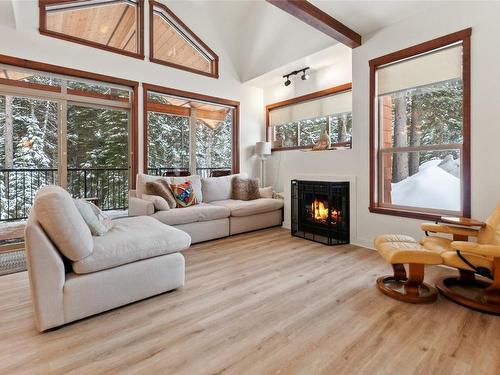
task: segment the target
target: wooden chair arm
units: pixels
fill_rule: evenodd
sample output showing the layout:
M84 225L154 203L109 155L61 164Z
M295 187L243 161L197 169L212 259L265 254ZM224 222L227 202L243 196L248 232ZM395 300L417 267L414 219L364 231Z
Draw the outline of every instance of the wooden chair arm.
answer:
M500 245L495 245L479 244L474 242L458 241L453 241L451 244L452 249L465 252L493 258L496 257L500 257Z
M421 225L421 229L426 232L441 233L455 235L469 236L478 237L478 230L474 229L466 228L440 224L425 223Z

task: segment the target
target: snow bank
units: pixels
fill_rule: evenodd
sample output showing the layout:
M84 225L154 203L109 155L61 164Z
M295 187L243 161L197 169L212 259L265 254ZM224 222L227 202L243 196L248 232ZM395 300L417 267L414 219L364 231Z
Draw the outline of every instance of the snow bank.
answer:
M438 166L442 160L432 160L421 165L417 173L397 183L392 184L392 189L391 196L393 204L417 207L421 207L459 211L461 198L460 189L460 180L440 167Z

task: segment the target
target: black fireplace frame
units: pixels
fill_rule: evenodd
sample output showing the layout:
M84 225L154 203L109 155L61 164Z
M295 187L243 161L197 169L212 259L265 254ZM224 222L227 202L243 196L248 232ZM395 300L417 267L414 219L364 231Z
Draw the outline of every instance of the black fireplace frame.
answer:
M331 246L350 244L350 189L349 182L314 181L304 180L291 180L291 234L294 236L307 239L325 244ZM328 224L316 224L307 219L305 210L306 202L306 194L321 197L327 197L328 205ZM339 223L335 224L331 218L331 210L333 206L341 211L342 219Z

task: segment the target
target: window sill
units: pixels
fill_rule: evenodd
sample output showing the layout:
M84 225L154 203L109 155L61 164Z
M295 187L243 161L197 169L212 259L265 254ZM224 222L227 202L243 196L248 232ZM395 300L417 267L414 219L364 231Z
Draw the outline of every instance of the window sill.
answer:
M423 220L436 221L434 222L440 221L442 216L449 216L449 213L438 214L434 213L430 213L417 211L403 210L393 208L377 207L369 207L369 211L372 213L403 217L407 218ZM457 213L458 217L460 215Z
M272 148L272 152L286 151L303 150L312 150L312 149L314 145L307 145L303 146L282 147L278 148ZM330 148L323 150L313 150L316 151L332 151L337 150L337 148L343 147L340 149L352 149L352 145L351 147L346 147L352 144L349 142L343 142L341 143L335 143L331 144Z

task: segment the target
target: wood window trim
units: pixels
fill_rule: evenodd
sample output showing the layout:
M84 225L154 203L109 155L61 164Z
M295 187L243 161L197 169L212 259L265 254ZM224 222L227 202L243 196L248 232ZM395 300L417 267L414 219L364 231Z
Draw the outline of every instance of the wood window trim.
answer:
M185 24L164 4L154 1L149 1L149 47L150 61L154 63L164 65L170 67L187 71L193 73L199 74L213 78L219 79L219 56L214 52ZM167 13L171 17L198 43L212 55L214 59L211 63L211 73L209 73L188 67L163 60L154 57L154 29L153 25L154 21L154 7L158 7Z
M144 83L142 84L143 90L143 173L147 173L148 169L148 157L147 159L148 143L147 137L148 131L148 113L149 109L148 96L148 92L153 92L167 95L174 96L216 104L233 107L234 109L233 117L232 140L233 151L232 154L232 172L236 174L240 172L240 102L206 95L197 93L180 90L151 84Z
M45 72L49 73L90 80L116 84L129 87L133 89L132 114L132 154L132 159L131 170L132 176L136 176L138 172L138 167L139 163L138 158L138 95L139 84L138 82L90 72L44 63L34 61L0 54L0 64L10 65L22 68ZM131 189L135 189L136 178L132 178L130 182Z
M370 105L369 109L370 167L370 192L369 211L373 213L397 216L417 219L438 221L442 215L433 213L402 209L382 207L376 198L376 183L378 179L376 165L378 161L378 146L376 146L377 122L375 118L375 96L376 86L375 77L377 68L383 65L415 56L458 42L462 42L463 52L462 60L463 72L463 129L462 164L462 184L463 188L462 197L462 216L471 217L471 156L470 152L471 124L471 62L470 39L473 28L468 28L463 30L450 34L391 53L382 56L369 61L370 86L369 91Z
M352 83L348 83L318 91L271 104L265 106L266 135L266 141L272 141L269 139L270 117L270 113L272 110L316 99L332 95L350 91L352 90ZM271 149L273 152L282 151L288 151L309 149L314 145L303 145L301 146L296 146L276 148ZM333 147L342 147L346 145L346 141L345 142L332 144Z
M143 60L145 56L144 51L144 0L137 0L138 13L137 18L138 25L137 32L139 32L138 43L138 52L136 53L123 50L122 49L108 46L95 42L53 31L47 29L46 18L47 13L46 8L47 6L57 4L63 4L84 2L86 0L39 0L39 34L51 37L99 49Z

